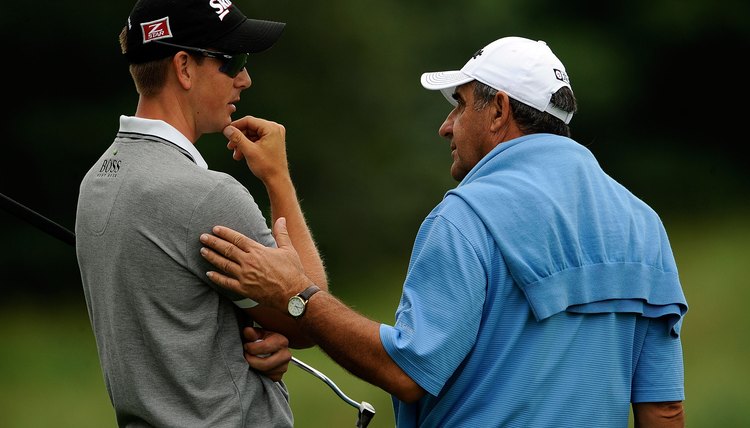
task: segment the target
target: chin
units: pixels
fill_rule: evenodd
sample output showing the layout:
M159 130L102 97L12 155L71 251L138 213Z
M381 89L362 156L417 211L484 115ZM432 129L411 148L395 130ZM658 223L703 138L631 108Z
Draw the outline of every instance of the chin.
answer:
M455 165L452 165L450 172L450 173L452 177L455 181L459 182L463 180L467 174L467 172L462 169L461 169Z

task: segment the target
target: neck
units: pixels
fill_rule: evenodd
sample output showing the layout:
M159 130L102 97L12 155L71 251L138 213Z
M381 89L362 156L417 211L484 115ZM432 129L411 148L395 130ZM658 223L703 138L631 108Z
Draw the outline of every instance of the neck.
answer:
M189 115L185 108L184 103L178 98L165 93L162 93L156 96L150 97L140 96L135 114L136 117L148 119L161 120L172 126L185 136L191 143L195 144L200 135Z

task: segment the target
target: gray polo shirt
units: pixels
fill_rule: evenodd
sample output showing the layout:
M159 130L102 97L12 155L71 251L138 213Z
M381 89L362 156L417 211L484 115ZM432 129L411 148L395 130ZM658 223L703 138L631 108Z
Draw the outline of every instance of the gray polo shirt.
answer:
M194 427L291 427L293 423L286 387L250 369L243 356L241 337L242 311L233 302L242 298L228 293L207 279L205 272L214 268L201 258L199 236L218 224L233 228L268 246L275 246L268 224L248 190L232 177L224 173L208 170L205 162L193 145L181 134L165 122L122 116L115 141L94 164L81 182L75 229L77 254L84 292L106 386L116 413L118 426Z

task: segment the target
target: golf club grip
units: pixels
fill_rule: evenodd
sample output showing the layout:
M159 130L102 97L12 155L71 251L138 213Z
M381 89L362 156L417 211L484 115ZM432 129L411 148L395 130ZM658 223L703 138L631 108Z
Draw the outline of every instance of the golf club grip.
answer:
M8 212L49 234L72 246L75 246L75 234L69 230L49 219L12 199L1 193L0 194L0 205Z

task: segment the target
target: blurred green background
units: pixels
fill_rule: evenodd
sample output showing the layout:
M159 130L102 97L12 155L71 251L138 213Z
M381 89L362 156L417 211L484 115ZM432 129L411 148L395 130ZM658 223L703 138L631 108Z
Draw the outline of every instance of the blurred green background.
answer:
M683 325L688 427L750 427L748 316L743 304L750 296L746 271L750 257L750 170L738 127L744 122L748 89L745 59L750 51L750 4L745 0L670 0L611 2L530 0L441 2L380 0L308 2L236 0L250 17L288 22L283 38L269 51L253 56L247 66L254 83L243 95L237 111L281 122L287 127L289 161L308 220L328 266L333 291L359 311L381 322L392 323L413 239L423 218L454 183L448 173L450 155L447 143L436 132L450 108L440 94L420 88L421 72L460 68L477 49L502 36L516 35L545 40L566 65L581 109L571 123L574 137L593 151L606 171L657 210L662 216L673 246L690 309ZM7 112L0 119L5 144L0 159L0 191L72 230L79 180L116 134L119 114L133 114L137 97L116 40L132 2L63 2L41 0L0 13L0 36L7 42L3 62ZM113 427L115 422L100 373L73 249L0 209L3 232L0 271L0 427ZM340 400L324 383L292 366L286 376L298 427L354 427L357 411ZM315 348L295 354L328 375L354 400L371 402L378 410L371 427L394 426L389 396L346 373ZM262 187L243 164L232 161L220 135L205 136L197 146L212 168L233 174L266 206Z

